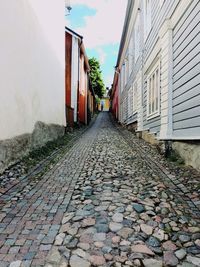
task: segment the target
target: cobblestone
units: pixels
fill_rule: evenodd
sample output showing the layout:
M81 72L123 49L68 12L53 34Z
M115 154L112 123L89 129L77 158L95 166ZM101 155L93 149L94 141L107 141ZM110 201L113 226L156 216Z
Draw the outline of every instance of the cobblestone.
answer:
M92 127L80 137L58 163L54 166L39 180L27 183L27 190L21 199L15 197L20 192L12 190L12 199L2 206L0 213L0 242L0 266L37 266L72 266L76 267L91 266L100 266L105 267L118 266L122 267L133 266L178 266L198 266L200 259L200 234L198 213L193 213L194 203L189 196L185 196L184 192L187 187L183 180L184 187L176 187L176 182L180 178L168 169L166 170L167 163L158 156L163 172L168 172L167 176L162 173L160 169L149 163L146 152L155 159L158 153L152 151L146 143L138 141L132 134L121 128L120 131L113 125L107 113L101 113ZM145 153L137 149L139 144L144 148ZM138 143L134 146L130 145L126 140ZM194 192L196 204L199 200L198 195Z

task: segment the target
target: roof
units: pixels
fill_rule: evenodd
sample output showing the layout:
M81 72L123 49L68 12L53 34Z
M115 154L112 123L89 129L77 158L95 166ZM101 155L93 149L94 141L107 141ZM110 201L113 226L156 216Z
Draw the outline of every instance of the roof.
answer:
M72 34L77 36L78 38L83 39L83 36L80 35L71 29L65 26L65 31L70 32Z
M83 36L80 35L71 29L67 27L65 27L65 32L71 33L73 35L77 36L80 40L80 48L81 52L84 56L84 58L85 66L87 67L87 71L90 71L90 68L88 59L85 49L83 42Z
M128 0L128 4L127 5L125 18L124 23L123 30L121 38L119 50L118 55L117 62L115 68L116 72L115 70L113 81L112 90L111 95L113 95L116 88L116 86L115 86L118 79L120 69L118 68L120 63L121 57L124 47L128 30L128 26L130 22L132 12L135 2L135 0Z

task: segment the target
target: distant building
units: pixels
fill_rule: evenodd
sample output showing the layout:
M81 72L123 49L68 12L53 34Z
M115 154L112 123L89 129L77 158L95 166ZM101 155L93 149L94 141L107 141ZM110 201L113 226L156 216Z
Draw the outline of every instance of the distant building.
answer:
M119 119L119 74L120 74L116 69L114 76L114 78L111 90L110 91L110 101L111 111L114 116L118 121Z
M129 0L116 68L118 74L115 73L112 96L112 110L121 123L134 128L137 133L147 140L164 141L173 141L172 145L174 149L180 152L187 163L200 168L200 154L199 152L193 160L191 154L195 154L196 149L194 144L190 144L189 141L196 141L200 140L200 92L199 88L200 74L200 29L199 25L200 17L200 1L197 0L189 1L182 0L178 1L151 0L133 1ZM118 108L115 107L118 101Z
M98 105L98 110L101 111L109 111L110 107L110 98L108 94L108 90L107 90L104 95L100 100L100 103Z
M88 60L83 42L83 37L77 33L67 27L66 27L65 31L66 55L65 79L66 83L66 96L65 100L66 106L66 118L67 126L73 127L74 123L79 123L88 124L94 111L95 104L95 97L89 78L89 74L90 68Z

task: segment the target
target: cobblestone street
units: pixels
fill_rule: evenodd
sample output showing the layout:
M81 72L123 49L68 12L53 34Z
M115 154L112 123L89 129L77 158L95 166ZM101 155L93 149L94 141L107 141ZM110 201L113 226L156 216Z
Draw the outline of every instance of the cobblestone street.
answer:
M0 213L0 266L23 267L27 266L66 267L74 267L111 266L115 267L142 266L152 267L171 266L181 266L185 267L200 266L200 191L198 173L188 168L173 169L167 161L143 141L138 139L128 131L116 125L111 119L108 113L104 112L99 114L95 122L74 144L60 161L38 181L31 181L23 186L17 185L12 191L12 198L5 202L6 197L2 193L0 200L3 204ZM9 191L5 193L9 195Z

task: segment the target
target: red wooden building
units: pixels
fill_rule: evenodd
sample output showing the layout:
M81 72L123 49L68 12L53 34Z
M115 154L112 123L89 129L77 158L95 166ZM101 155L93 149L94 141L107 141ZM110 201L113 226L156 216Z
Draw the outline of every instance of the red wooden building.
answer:
M111 109L112 113L117 120L119 119L119 107L118 109L119 105L119 73L116 69L115 73L112 87L110 97L111 105Z
M83 42L83 37L78 34L70 29L66 27L65 33L66 49L66 64L65 69L66 91L66 101L65 99L66 107L66 118L68 127L73 127L75 121L77 123L88 124L91 116L89 116L88 112L93 113L94 111L93 107L94 107L95 96L92 90L91 86L89 82L89 74L90 68Z

